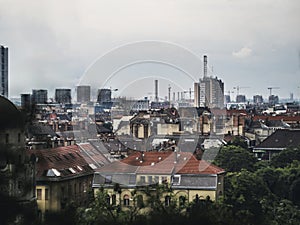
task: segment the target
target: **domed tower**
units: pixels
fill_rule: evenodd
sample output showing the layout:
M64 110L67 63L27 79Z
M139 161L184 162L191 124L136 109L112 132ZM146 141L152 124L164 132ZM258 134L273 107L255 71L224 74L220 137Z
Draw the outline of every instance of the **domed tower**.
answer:
M28 204L32 204L34 207L35 197L35 181L34 176L35 172L35 160L26 155L25 143L24 128L25 123L21 112L17 109L15 105L3 96L0 96L0 197L8 200L8 202L2 201L0 202L1 208L5 208L9 210L5 204L9 205L9 201L13 200L17 206L17 207L26 208ZM21 215L15 215L16 218Z

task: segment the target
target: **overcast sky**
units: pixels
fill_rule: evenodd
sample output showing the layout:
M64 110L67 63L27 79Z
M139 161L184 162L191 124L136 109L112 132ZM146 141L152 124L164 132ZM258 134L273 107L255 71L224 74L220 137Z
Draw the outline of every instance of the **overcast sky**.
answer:
M262 94L265 98L269 92L267 87L274 86L281 88L272 91L282 97L288 97L292 91L296 99L300 98L300 13L300 0L253 0L249 1L239 0L118 0L72 0L68 1L44 0L0 0L0 44L9 47L10 68L9 75L10 96L18 96L22 93L30 93L32 89L43 88L48 89L51 98L56 87L66 87L73 88L77 85L90 82L99 87L109 86L121 90L114 95L133 95L140 97L153 92L153 79L160 79L161 96L166 95L168 84L172 86L172 91L187 90L193 87L193 80L197 80L203 75L201 61L199 61L199 71L197 71L197 61L192 57L207 55L211 75L220 77L225 82L225 91L233 91L235 86L246 87L240 89L240 93L246 94L249 99L255 94ZM160 48L158 43L152 50L160 50L163 56L152 55L140 45L138 50L123 47L130 43L140 43L145 40L154 40L165 44ZM127 67L121 63L130 64L130 60L153 60L162 61L166 59L168 54L171 60L164 64L152 62L133 64ZM100 59L96 71L88 81L83 81ZM188 70L194 79L188 79L182 70ZM139 53L141 59L131 56L132 52ZM115 77L107 82L107 78L114 73ZM149 58L143 58L144 54L148 54ZM101 56L110 55L104 60Z

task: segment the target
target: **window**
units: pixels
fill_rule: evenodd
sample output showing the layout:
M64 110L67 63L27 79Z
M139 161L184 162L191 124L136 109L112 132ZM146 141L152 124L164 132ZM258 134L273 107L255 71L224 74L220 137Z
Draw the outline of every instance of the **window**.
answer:
M151 184L153 183L152 176L148 176L148 183Z
M123 205L125 206L129 206L130 204L130 200L128 195L124 195L123 200Z
M166 184L167 182L167 177L163 176L162 179L162 184Z
M105 184L111 184L112 182L112 176L110 175L106 175L105 178Z
M198 203L200 199L199 200L199 196L200 195L196 194L194 202L195 201L197 203Z
M134 175L130 175L129 182L129 184L136 184L136 176Z
M112 205L116 205L116 195L114 193L112 196Z
M165 206L169 206L171 201L171 197L167 195L166 197L165 195Z
M49 189L46 188L45 191L45 200L49 200Z
M110 196L108 194L106 197L106 202L109 206L110 204Z
M172 181L173 185L179 185L180 184L181 176L179 175L175 175L172 177Z
M141 184L145 184L145 176L141 176L140 178L140 182Z
M179 199L179 204L180 206L184 206L186 201L186 197L184 196L180 196Z
M37 189L37 200L42 200L42 189Z
M159 176L155 176L154 179L154 183L157 184L158 184L159 180Z

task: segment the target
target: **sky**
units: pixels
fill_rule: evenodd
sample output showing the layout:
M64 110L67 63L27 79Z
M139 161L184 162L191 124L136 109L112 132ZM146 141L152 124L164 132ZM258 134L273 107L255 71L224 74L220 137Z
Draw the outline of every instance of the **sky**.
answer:
M167 95L169 85L174 92L187 91L193 87L193 83L203 76L202 56L208 55L209 75L219 77L225 84L225 91L233 97L238 93L235 87L240 86L239 94L246 94L247 98L260 93L265 99L269 94L268 87L278 87L272 92L282 98L290 98L290 93L294 93L294 99L300 98L300 0L253 0L249 1L237 0L130 0L68 0L64 1L52 0L18 0L0 0L0 44L9 47L9 96L18 97L22 93L31 93L31 89L48 89L49 97L53 96L55 88L70 88L74 90L77 85L89 84L96 88L107 87L119 90L113 96L153 97L155 79L159 79L159 91L162 98Z

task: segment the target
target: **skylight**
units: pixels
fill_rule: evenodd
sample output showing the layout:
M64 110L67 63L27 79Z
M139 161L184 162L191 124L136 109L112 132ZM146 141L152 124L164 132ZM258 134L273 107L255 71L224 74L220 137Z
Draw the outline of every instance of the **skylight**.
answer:
M69 168L69 171L74 174L77 172L72 168Z
M93 164L89 164L90 168L92 169L96 169L97 167Z

